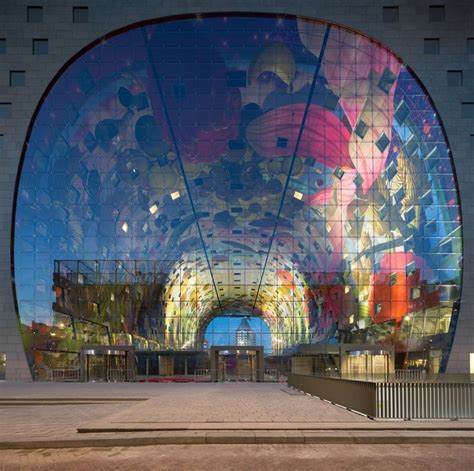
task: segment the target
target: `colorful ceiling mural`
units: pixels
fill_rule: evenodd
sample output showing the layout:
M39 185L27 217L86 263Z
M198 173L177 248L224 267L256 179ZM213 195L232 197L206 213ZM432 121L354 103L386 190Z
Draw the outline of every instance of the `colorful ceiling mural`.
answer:
M205 330L213 318L233 311L261 317L269 327L273 351L281 353L301 342L391 342L401 351L435 348L448 352L453 323L453 307L460 297L462 250L460 208L451 156L441 122L425 90L410 70L386 48L360 34L338 26L304 18L267 15L204 15L137 25L96 42L67 66L48 90L38 110L26 146L17 190L14 247L14 276L19 314L27 349L70 351L85 342L131 342L134 337L151 348L200 349Z

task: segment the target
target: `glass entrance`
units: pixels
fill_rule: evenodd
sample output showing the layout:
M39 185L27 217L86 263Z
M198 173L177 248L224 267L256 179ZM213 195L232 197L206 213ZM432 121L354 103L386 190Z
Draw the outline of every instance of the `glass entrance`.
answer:
M84 377L85 381L96 382L123 381L128 381L134 379L134 372L129 366L128 351L118 350L106 350L84 349L82 352L83 357L82 362L84 370Z
M350 378L363 380L380 379L385 378L389 371L389 355L384 353L360 352L350 352L347 357L347 373Z
M225 351L219 352L219 374L221 381L257 381L256 360L256 352L251 350Z

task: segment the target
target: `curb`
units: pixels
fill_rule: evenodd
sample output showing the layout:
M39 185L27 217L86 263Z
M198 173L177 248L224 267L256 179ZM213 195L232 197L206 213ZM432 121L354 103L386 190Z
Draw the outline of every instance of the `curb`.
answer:
M124 446L133 447L155 445L164 445L245 444L470 444L474 444L474 436L444 435L429 436L391 435L355 435L351 434L337 435L323 435L299 433L294 434L284 433L218 433L173 434L162 433L156 436L136 437L122 437L56 440L30 440L10 442L6 441L0 442L0 450L15 449L68 448L91 448Z

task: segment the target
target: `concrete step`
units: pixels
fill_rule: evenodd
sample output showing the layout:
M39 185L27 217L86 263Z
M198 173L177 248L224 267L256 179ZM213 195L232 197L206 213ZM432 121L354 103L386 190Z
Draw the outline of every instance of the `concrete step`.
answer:
M365 444L474 444L474 432L456 431L433 431L427 432L413 431L360 431L356 430L336 431L315 431L247 430L245 431L170 431L143 433L101 434L101 436L93 436L81 434L74 438L52 440L42 439L7 441L0 441L0 449L72 448L93 447L131 446L197 444Z

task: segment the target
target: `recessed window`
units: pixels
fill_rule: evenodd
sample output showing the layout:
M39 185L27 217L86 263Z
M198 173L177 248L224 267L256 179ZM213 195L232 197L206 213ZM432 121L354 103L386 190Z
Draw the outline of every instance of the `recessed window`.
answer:
M4 38L0 38L0 55L2 55L6 53L6 39Z
M433 5L429 6L429 21L432 22L444 22L445 20L445 6L443 5Z
M461 114L462 118L465 118L474 119L474 102L462 102L461 107Z
M33 39L33 44L32 53L35 55L47 55L48 53L48 39Z
M0 103L0 119L9 118L11 115L11 106L12 104L8 102L2 102L4 103Z
M424 41L424 53L427 54L439 54L440 52L440 42L439 38L425 38Z
M73 22L76 23L87 23L89 20L89 11L88 7L81 6L79 7L73 7Z
M394 272L389 275L389 286L394 286L397 282L397 272Z
M419 286L414 287L410 288L410 300L413 301L419 299L421 295L421 290Z
M232 87L245 87L247 82L247 75L246 71L242 71L238 70L240 71L231 71L227 72L227 79L226 77L227 86Z
M451 87L459 87L463 85L463 71L461 70L448 70L447 73L447 85Z
M399 7L397 6L384 6L383 9L383 22L388 23L398 23L399 21Z
M2 381L6 379L6 353L2 352L0 352L0 380L2 380Z
M41 6L28 6L27 9L27 22L32 23L39 23L43 21L43 7Z
M9 83L10 87L20 87L25 86L25 75L26 77L25 71L10 71L10 81Z
M467 54L474 54L474 38L467 38L466 41L466 50Z

